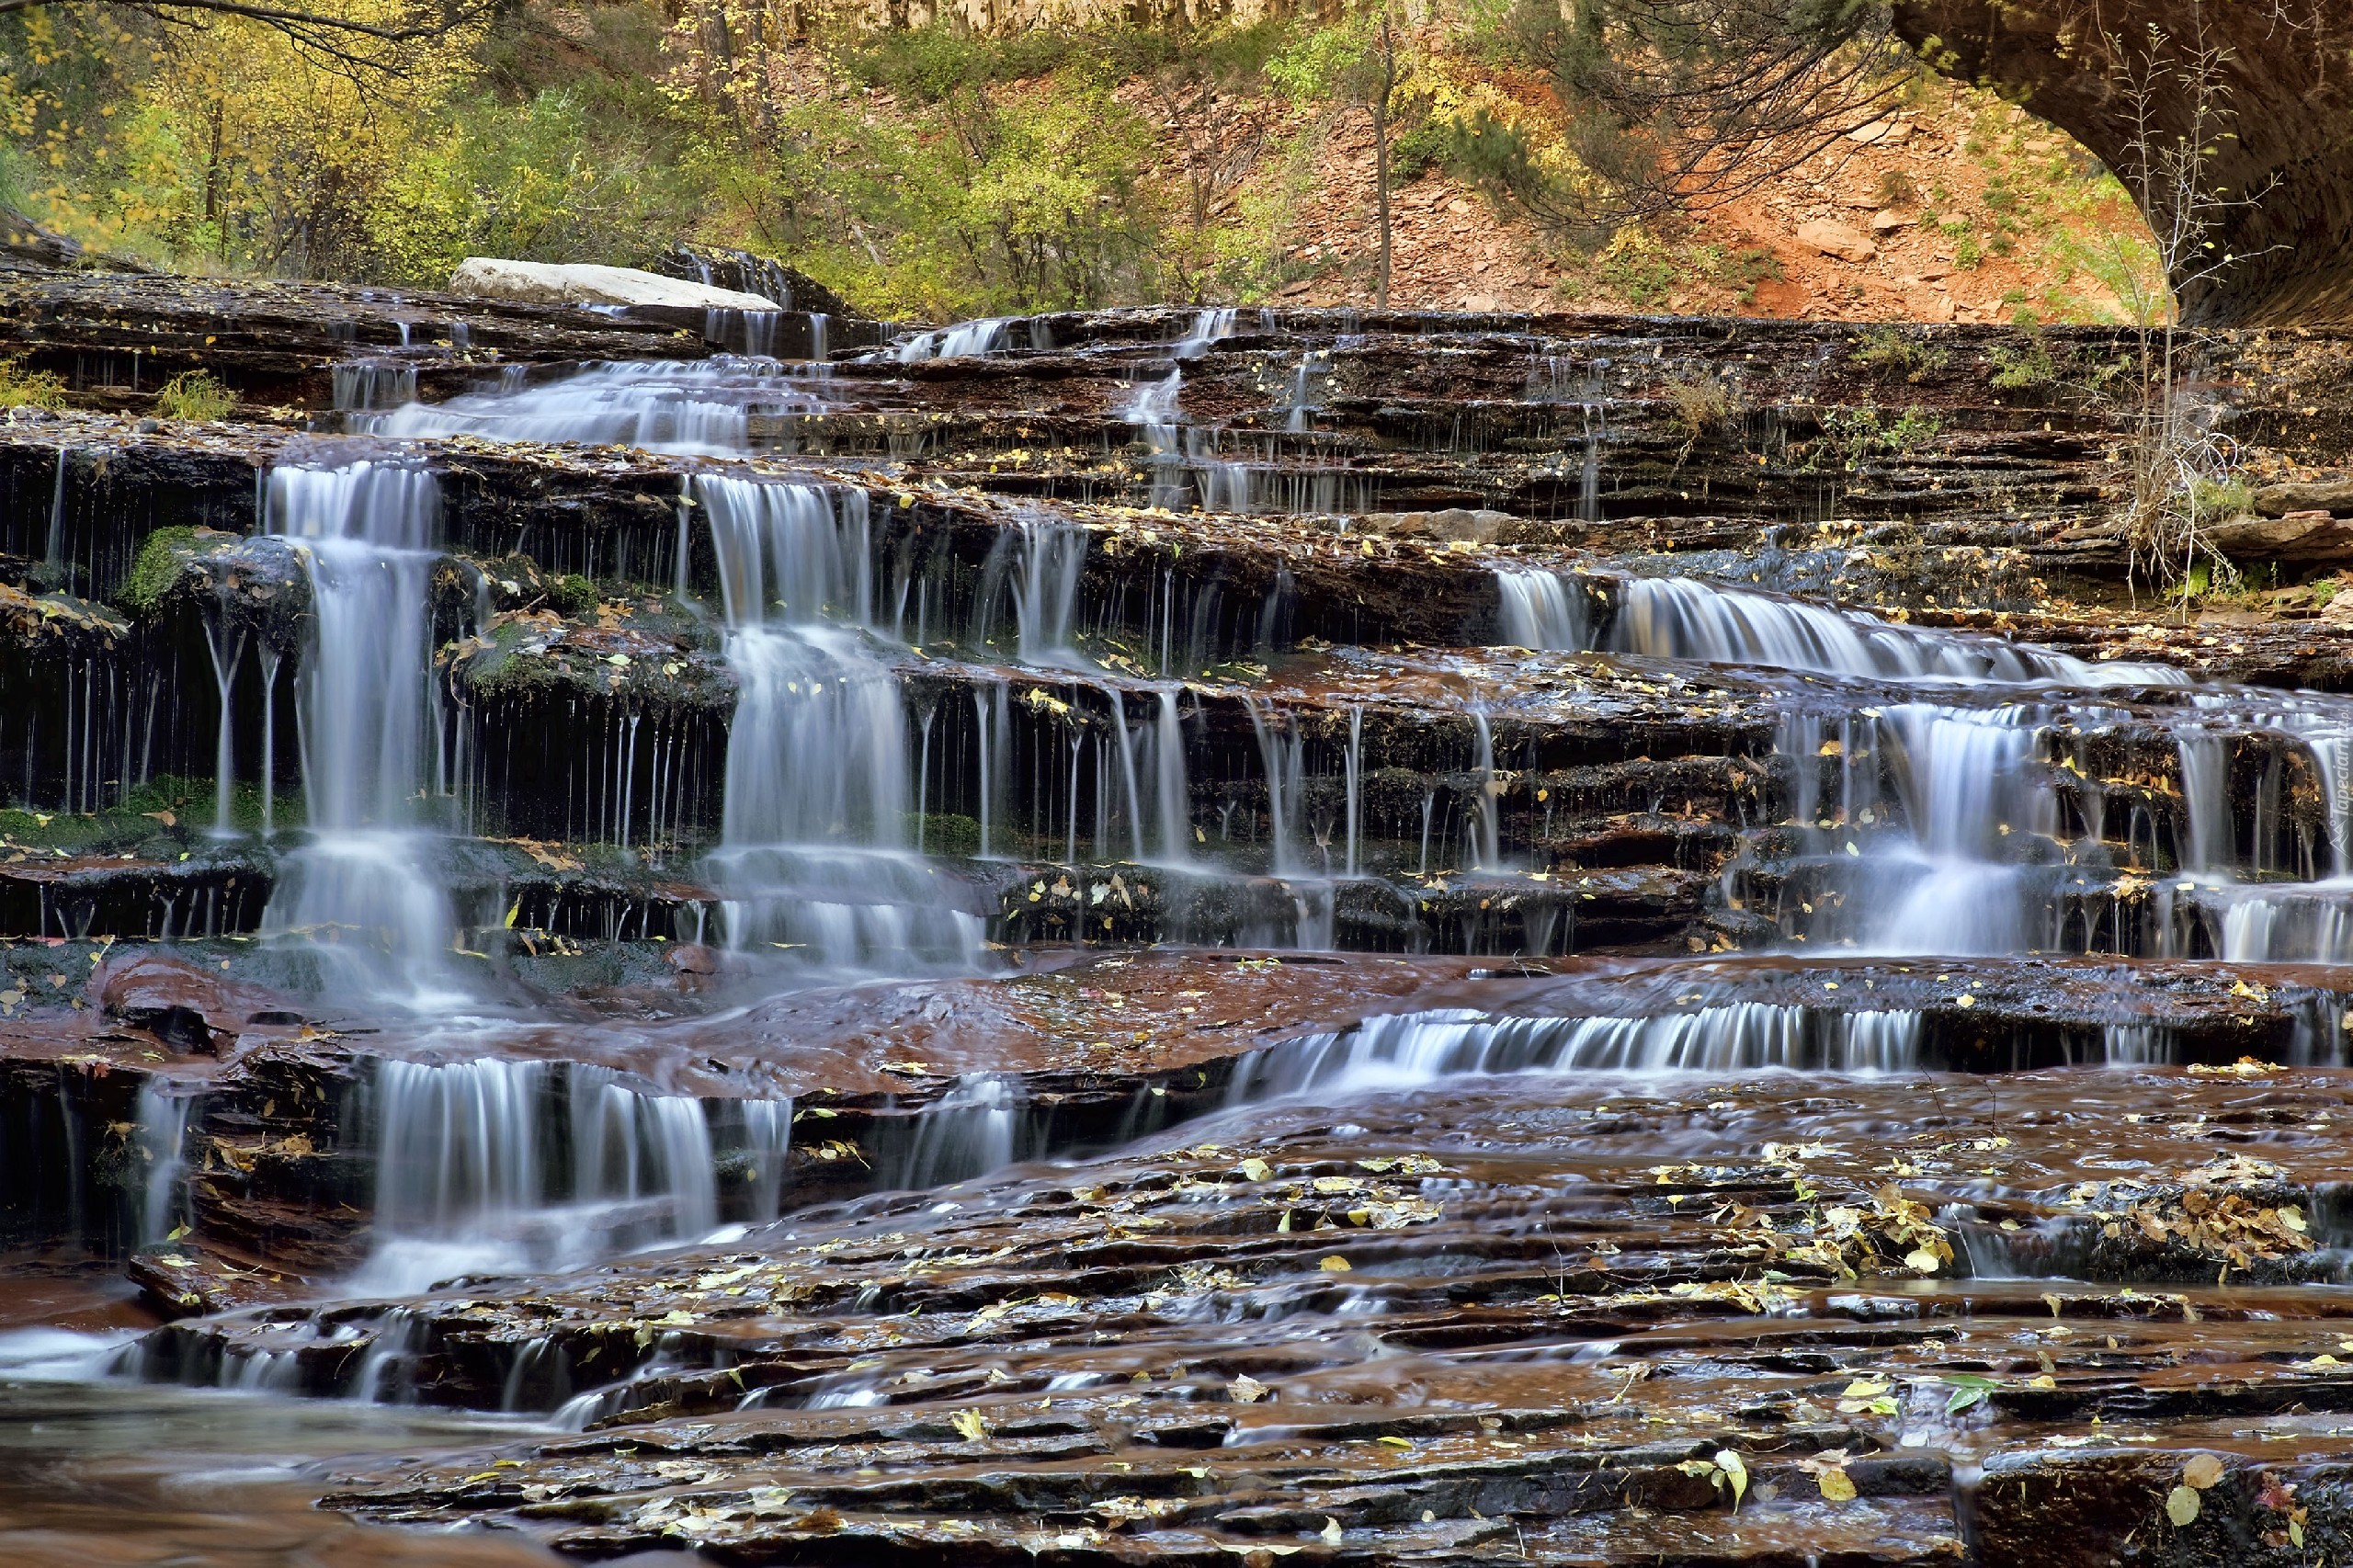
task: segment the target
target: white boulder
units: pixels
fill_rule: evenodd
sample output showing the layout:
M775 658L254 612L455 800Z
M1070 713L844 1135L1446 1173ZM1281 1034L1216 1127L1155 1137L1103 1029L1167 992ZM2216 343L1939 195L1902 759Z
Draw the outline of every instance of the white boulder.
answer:
M764 297L637 269L592 264L552 264L476 256L464 259L450 277L450 293L529 303L672 307L773 312L782 307Z

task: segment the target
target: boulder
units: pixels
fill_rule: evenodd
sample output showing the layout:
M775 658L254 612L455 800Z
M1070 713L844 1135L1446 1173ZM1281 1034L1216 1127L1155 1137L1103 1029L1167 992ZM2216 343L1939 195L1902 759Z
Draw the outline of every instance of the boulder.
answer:
M1795 236L1802 244L1853 263L1866 262L1877 255L1877 246L1869 236L1847 224L1830 220L1814 220L1800 224Z
M2353 559L2353 517L2337 519L2322 510L2304 510L2280 517L2240 517L2212 527L2206 536L2214 548L2235 559L2277 561L2286 562L2320 562Z
M550 264L477 256L464 259L449 279L450 293L529 303L633 306L773 312L782 308L768 298L637 269L592 264Z
M2253 499L2255 510L2264 517L2276 518L2308 511L2353 513L2353 476L2284 482L2265 486L2256 491Z

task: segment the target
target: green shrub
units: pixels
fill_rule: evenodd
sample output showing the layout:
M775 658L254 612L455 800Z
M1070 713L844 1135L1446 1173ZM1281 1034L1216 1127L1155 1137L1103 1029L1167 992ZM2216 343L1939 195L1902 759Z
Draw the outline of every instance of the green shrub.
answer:
M2254 498L2250 487L2241 479L2216 480L2201 477L2191 482L2188 497L2190 512L2194 519L2200 522L2221 520L2249 514L2254 510Z
M207 373L199 370L184 372L169 380L157 395L156 411L165 417L193 422L211 422L224 418L236 403L235 393Z
M1868 328L1859 335L1856 347L1850 351L1854 360L1884 375L1902 375L1907 382L1917 384L1930 372L1943 368L1949 360L1949 350L1919 336L1915 331L1891 324Z
M33 407L57 409L65 407L66 389L63 379L52 371L26 369L21 358L0 360L0 407Z
M2046 387L2058 379L2058 369L2046 341L2039 335L2029 339L2024 346L1997 345L1988 355L1994 369L1990 383L1997 389L2033 391Z
M965 815L935 812L925 815L907 813L905 827L909 842L920 844L926 853L945 856L970 857L977 855L980 844L980 825L976 819Z

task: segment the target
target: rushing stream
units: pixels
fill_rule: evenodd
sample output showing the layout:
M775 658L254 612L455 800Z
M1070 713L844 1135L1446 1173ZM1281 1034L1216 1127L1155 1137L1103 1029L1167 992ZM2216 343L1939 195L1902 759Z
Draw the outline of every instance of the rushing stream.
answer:
M28 806L84 811L206 766L188 851L72 863L78 904L42 882L27 960L97 977L22 1049L0 1147L29 1170L0 1352L0 1555L23 1562L517 1564L790 1537L740 1560L955 1562L960 1539L1097 1562L1104 1541L1250 1564L1351 1539L1374 1561L1599 1561L2001 1559L2005 1419L2075 1422L2056 1378L2142 1375L2197 1321L2246 1380L2320 1345L2272 1343L2343 1284L2353 1219L2329 1153L2351 1022L2335 966L2353 961L2353 699L2194 676L2165 648L2000 634L1992 567L1865 610L1633 545L1691 485L1643 370L1690 344L1544 335L1524 322L1211 310L961 323L829 361L775 360L776 321L722 323L749 355L527 369L426 403L414 364L338 370L333 426L259 461L249 535L198 535L196 619L119 655L191 670L207 724L90 653L9 731ZM1772 469L1813 400L1790 396L1714 471L1757 541L1824 524L1820 469ZM61 445L43 525L56 573L96 574ZM1518 454L1518 514L1459 504L1492 453ZM130 1256L144 1297L77 1286L77 1258ZM1015 1463L1057 1468L1073 1502L998 1496ZM1429 390L1482 364L1506 385L1491 400ZM1750 1542L1694 1520L1729 1486ZM1852 1466L1876 1513L1825 1519ZM147 902L106 892L136 859Z

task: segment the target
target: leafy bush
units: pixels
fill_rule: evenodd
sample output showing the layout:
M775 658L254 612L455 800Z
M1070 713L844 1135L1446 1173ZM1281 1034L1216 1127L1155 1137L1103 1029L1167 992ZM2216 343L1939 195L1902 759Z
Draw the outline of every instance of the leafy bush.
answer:
M551 88L514 108L492 103L460 108L437 128L427 128L416 147L392 171L368 220L376 273L390 281L438 287L468 254L550 262L642 260L673 236L689 233L700 208L701 185L683 172L654 167L642 151L613 143L602 132L585 94Z
M30 407L59 409L66 405L66 389L63 379L52 371L27 369L21 357L0 360L0 407Z
M2217 479L2201 477L2191 481L2187 500L2189 515L2198 523L2225 520L2252 513L2254 509L2254 494L2245 481L2237 478Z
M210 422L224 418L237 403L233 392L204 371L186 371L169 380L158 393L155 407L164 417L196 422Z
M1738 415L1743 406L1735 387L1722 379L1702 376L1687 381L1670 381L1663 390L1675 409L1674 423L1687 436L1687 447L1712 428L1722 426Z
M1915 330L1893 324L1870 327L1859 335L1857 347L1850 351L1855 361L1884 375L1902 375L1906 381L1916 385L1930 373L1947 366L1950 351L1922 337Z
M1836 469L1851 472L1874 456L1904 456L1917 450L1938 434L1942 424L1917 405L1906 409L1890 424L1879 407L1868 405L1830 409L1823 415L1818 440L1811 444L1807 466L1820 468L1825 457Z
M1988 356L1993 368L1992 385L2002 390L2039 390L2057 381L2059 372L2047 343L2040 335L2028 339L2024 346L1996 345Z

